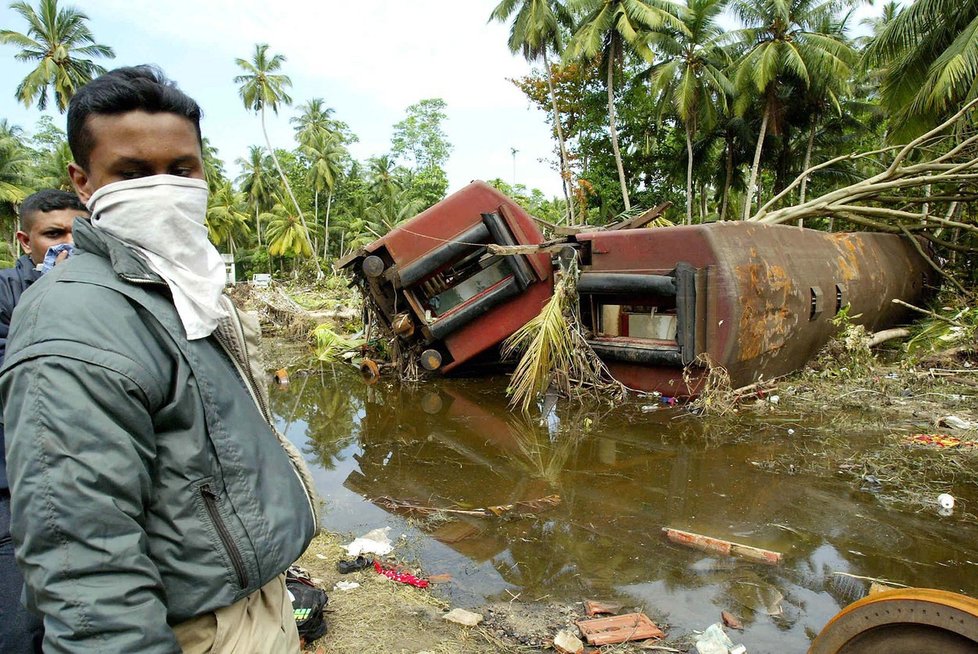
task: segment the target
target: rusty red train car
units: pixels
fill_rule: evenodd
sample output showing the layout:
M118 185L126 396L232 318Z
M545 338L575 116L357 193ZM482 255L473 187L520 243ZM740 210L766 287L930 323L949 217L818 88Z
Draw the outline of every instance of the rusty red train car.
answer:
M419 351L419 362L425 369L449 372L489 351L539 313L554 290L550 255L491 256L487 245L530 245L542 243L542 236L536 224L518 204L484 182L477 180L340 262L340 267L351 271L362 284L367 298L374 304L375 312L406 344Z
M725 367L735 388L801 368L838 330L832 320L844 309L853 323L862 324L871 331L895 324L906 317L906 309L891 300L919 303L933 288L932 270L912 242L899 236L879 233L828 233L796 227L739 222L702 225L583 233L576 236L583 266L578 286L583 320L593 335L589 341L617 379L631 387L678 397L696 393L706 369L693 363L708 361ZM682 372L688 368L688 386Z

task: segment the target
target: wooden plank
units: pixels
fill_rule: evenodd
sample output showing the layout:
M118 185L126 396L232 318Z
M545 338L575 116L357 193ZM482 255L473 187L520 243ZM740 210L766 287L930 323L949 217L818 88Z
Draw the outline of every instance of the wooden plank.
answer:
M576 623L582 634L590 645L600 646L638 640L644 640L652 638L663 638L666 634L660 629L643 613L631 613L618 616L579 621Z
M704 551L730 556L735 556L770 565L778 565L781 561L782 555L779 553L733 542L693 533L664 527L663 531L671 542Z

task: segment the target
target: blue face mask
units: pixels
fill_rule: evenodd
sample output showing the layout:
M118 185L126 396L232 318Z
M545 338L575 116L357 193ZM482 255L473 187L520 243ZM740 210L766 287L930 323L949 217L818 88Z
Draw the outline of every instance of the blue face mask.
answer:
M61 243L48 248L42 263L37 265L36 269L42 273L46 273L54 267L58 256L63 252L67 252L68 258L72 255L74 248L73 244L69 243Z

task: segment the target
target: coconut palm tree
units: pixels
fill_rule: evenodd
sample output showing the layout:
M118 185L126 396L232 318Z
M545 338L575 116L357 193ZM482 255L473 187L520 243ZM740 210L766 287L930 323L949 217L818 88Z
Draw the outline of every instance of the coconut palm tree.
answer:
M255 212L256 230L259 248L262 246L261 212L271 207L277 190L277 180L272 169L273 165L269 156L263 152L262 147L251 145L249 149L249 154L247 158L238 158L235 162L243 170L236 180Z
M247 224L248 216L244 209L245 201L243 194L235 191L230 182L225 180L218 187L216 191L212 193L209 199L206 217L206 224L211 241L218 246L228 243L232 256L235 250L235 236L244 236L250 231Z
M7 29L0 31L0 43L11 44L22 49L15 56L16 60L38 64L17 86L15 97L27 107L36 103L39 109L46 110L49 90L53 92L58 111L64 112L77 89L95 77L105 72L105 68L93 62L89 57L115 58L114 51L110 47L96 43L93 35L86 23L88 16L74 8L58 8L58 0L40 0L37 12L26 2L15 2L9 6L27 21L28 27L26 34Z
M304 222L293 212L288 210L286 204L279 197L269 212L262 214L266 222L266 235L269 255L276 256L308 257L313 255L310 239Z
M331 133L333 122L330 116L334 113L334 109L325 105L325 100L321 98L314 98L299 106L299 114L289 120L294 126L297 141L302 147L322 135Z
M686 224L692 224L693 188L693 142L699 129L710 130L726 110L728 97L733 95L733 89L723 70L729 65L729 58L722 45L724 31L715 21L724 8L725 0L689 0L687 6L688 11L683 19L687 31L668 29L650 34L650 44L661 60L649 70L653 94L660 95L660 115L668 110L684 125L687 151Z
M376 203L395 194L403 188L396 177L394 160L388 155L383 155L369 159L368 177L369 181L368 188Z
M528 63L542 58L548 86L561 160L561 175L570 224L576 223L575 212L572 200L573 190L569 161L555 92L552 69L548 57L548 53L561 54L561 27L569 28L573 20L562 0L502 0L493 11L489 19L504 22L513 16L508 43L511 53L521 52Z
M600 54L603 62L607 68L607 83L609 130L620 183L625 211L631 210L626 179L619 147L614 104L614 69L623 59L627 48L651 61L653 57L646 43L646 33L668 27L684 33L688 30L680 18L684 12L683 7L669 0L577 0L574 7L583 17L568 47L566 55L573 59L591 60Z
M401 223L415 216L421 211L423 204L419 199L410 197L408 190L403 189L381 199L367 209L366 216L372 231L380 236L389 232Z
M880 91L882 104L891 114L889 139L894 142L904 142L941 122L963 104L978 97L978 26L978 0L962 0L951 5L939 0L918 0L906 6L882 26L882 30L869 46L864 56L866 65L883 67Z
M267 44L257 44L251 61L239 58L234 61L246 73L234 78L234 82L241 85L238 92L246 108L260 114L262 129L268 149L281 178L287 193L293 204L298 218L304 227L303 235L308 238L309 234L300 206L293 192L269 139L266 126L265 109L269 106L277 115L279 104L290 105L292 100L285 90L292 86L289 77L279 72L285 60L285 56L277 54L269 56ZM324 276L317 258L314 262L319 279ZM312 250L310 242L308 249L311 255Z
M829 21L840 2L836 0L735 0L732 8L746 26L733 34L746 50L736 65L735 82L738 92L738 109L742 115L748 107L751 97L758 97L763 107L761 121L744 206L743 219L749 218L757 188L757 179L763 143L773 120L775 128L779 128L783 103L780 93L789 79L805 90L813 86L829 87L831 78L848 80L855 55L851 47L837 35L820 31Z
M302 148L302 152L309 160L310 165L307 180L314 192L314 222L318 225L318 201L320 193L328 191L327 205L323 231L324 239L323 250L323 259L327 256L329 240L329 222L333 196L338 180L342 173L342 166L347 154L345 149L335 136L325 131L307 138L307 142Z

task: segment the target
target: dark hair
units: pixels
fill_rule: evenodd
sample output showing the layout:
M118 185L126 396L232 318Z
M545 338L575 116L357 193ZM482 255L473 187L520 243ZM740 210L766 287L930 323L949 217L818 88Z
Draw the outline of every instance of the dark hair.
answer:
M176 84L167 78L158 67L149 65L113 69L80 88L70 101L67 116L67 133L69 146L76 163L84 169L88 168L91 151L95 144L86 124L90 114L115 115L135 111L142 111L150 113L173 113L187 118L194 126L199 140L201 139L200 122L202 111L196 102L177 88Z
M87 215L89 211L74 193L52 189L46 189L37 192L27 197L20 206L19 210L20 224L20 229L24 231L30 231L37 214L68 209L78 211L82 214Z

